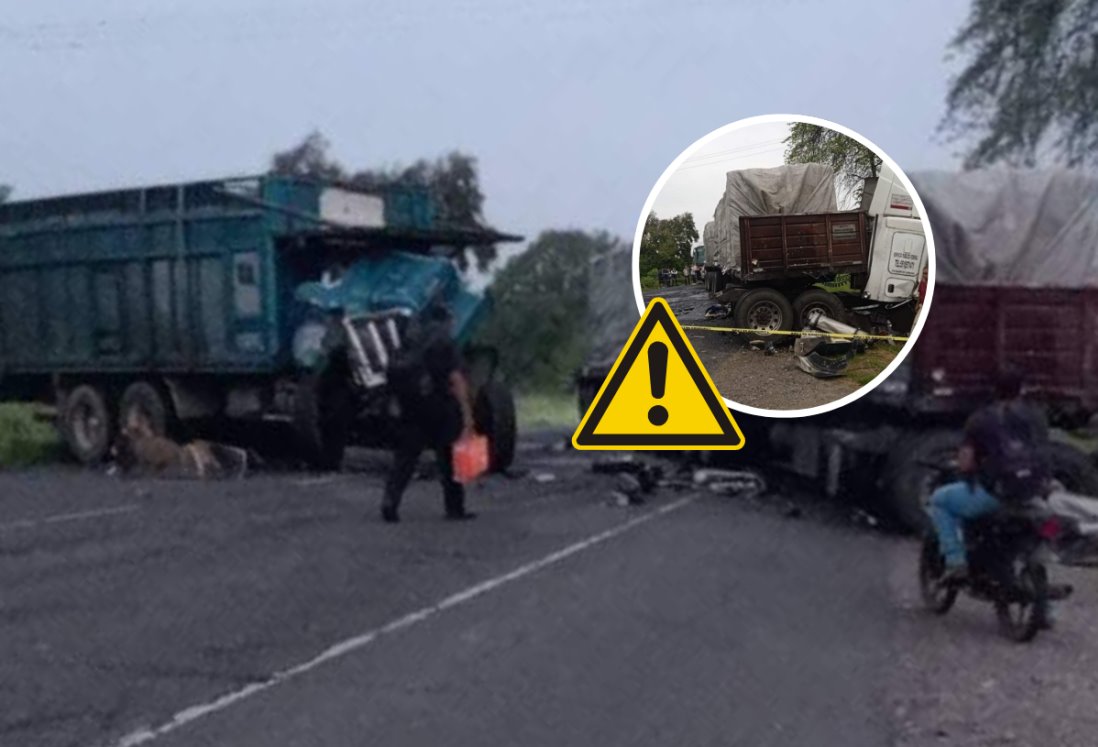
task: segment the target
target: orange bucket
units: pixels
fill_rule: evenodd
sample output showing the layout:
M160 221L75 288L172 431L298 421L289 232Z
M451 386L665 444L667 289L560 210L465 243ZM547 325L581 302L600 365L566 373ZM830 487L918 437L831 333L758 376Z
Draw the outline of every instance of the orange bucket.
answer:
M487 472L489 467L489 447L487 437L477 434L470 436L464 436L454 443L452 454L452 461L454 480L460 484L469 484Z

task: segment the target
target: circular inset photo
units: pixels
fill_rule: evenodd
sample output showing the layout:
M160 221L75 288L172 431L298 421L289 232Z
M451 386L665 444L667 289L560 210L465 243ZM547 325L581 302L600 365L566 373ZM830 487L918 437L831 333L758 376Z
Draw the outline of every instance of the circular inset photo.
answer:
M798 417L822 413L850 403L875 388L899 366L918 335L930 306L934 274L933 238L923 205L910 180L890 157L858 133L824 119L795 115L770 115L742 120L718 129L690 145L665 171L650 193L636 231L633 257L634 291L642 312L656 296L667 301L720 394L734 410L771 417Z

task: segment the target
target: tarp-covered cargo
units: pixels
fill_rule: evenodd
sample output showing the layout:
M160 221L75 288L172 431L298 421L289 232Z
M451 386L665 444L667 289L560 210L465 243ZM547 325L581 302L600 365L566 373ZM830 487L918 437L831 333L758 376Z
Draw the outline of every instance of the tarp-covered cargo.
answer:
M928 320L914 348L914 385L918 391L932 393L934 406L965 408L991 394L998 374L1010 368L1024 373L1027 392L1053 403L1063 413L1098 412L1098 350L1092 330L1098 312L1098 178L1069 171L1000 171L912 174L912 180L925 206L934 233L937 270Z
M937 284L1080 288L1098 285L1098 176L1063 170L1029 171L994 170L962 173L929 172L911 175L913 182L927 210L936 242Z
M725 190L714 212L714 240L715 251L707 256L708 264L720 265L725 272L739 266L740 260L740 237L739 220L742 216L832 213L837 211L833 172L824 164L796 164L770 168L762 168L731 171L726 174Z
M589 350L586 362L589 367L610 367L623 348L639 318L630 280L631 276L632 250L630 246L623 244L599 256L592 263L588 298L589 302L588 311Z
M710 265L714 263L710 257L714 257L716 250L716 225L714 221L710 221L705 224L702 234L704 249L704 255L702 264Z

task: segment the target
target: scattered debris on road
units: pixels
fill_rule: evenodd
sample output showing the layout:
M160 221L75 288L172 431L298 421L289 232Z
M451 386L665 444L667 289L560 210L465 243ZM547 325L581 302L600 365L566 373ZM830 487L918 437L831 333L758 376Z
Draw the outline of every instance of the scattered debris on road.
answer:
M642 495L650 493L658 486L662 484L663 470L661 466L635 458L634 454L625 454L598 460L591 465L594 473L618 475L616 487L611 494L618 506L635 505L645 502Z
M741 495L747 497L754 497L766 492L767 486L765 480L758 474L752 471L703 468L695 471L693 480L696 485L705 485L714 493Z

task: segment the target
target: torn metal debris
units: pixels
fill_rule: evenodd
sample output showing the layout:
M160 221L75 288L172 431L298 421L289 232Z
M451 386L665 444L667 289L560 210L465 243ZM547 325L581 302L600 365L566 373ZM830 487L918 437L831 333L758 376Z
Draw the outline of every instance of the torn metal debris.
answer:
M804 334L794 342L794 352L798 365L802 370L817 378L832 378L842 376L854 354L865 350L867 343L864 332L854 327L827 316L820 309L809 313L807 326Z

